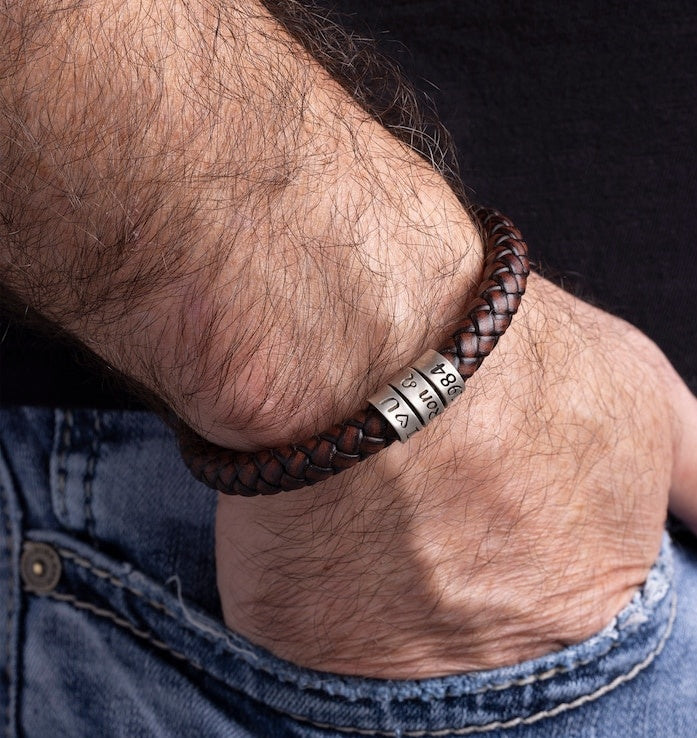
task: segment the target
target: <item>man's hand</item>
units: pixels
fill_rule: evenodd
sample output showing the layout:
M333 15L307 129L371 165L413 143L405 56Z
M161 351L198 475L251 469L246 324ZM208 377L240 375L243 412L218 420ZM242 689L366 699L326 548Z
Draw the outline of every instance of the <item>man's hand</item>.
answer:
M697 480L695 466L697 403L655 345L631 326L568 295L533 274L520 312L491 356L468 383L463 398L420 434L337 478L278 499L220 499L218 517L219 584L227 623L284 657L321 669L383 677L417 678L511 664L584 639L607 624L643 582L659 549L671 487L677 512L695 527Z
M316 431L352 412L377 385L429 347L438 346L459 317L481 272L481 249L475 229L453 193L431 167L377 124L255 3L102 0L88 3L15 3L0 16L0 278L3 284L161 398L209 440L240 449L276 444ZM609 621L642 582L658 550L671 484L677 510L697 528L694 461L696 403L655 347L636 331L533 276L519 316L456 405L405 446L398 445L339 477L304 491L264 500L221 499L217 543L219 588L227 624L285 657L317 668L390 677L420 677L510 663L585 637Z

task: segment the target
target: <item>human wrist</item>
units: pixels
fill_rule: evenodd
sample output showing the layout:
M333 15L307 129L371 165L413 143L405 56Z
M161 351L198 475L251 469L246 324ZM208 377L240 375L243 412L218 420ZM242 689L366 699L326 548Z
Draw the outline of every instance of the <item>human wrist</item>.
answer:
M257 303L230 312L243 315L255 329L240 340L240 325L229 324L209 351L196 350L197 357L216 369L216 377L222 389L194 428L209 440L238 449L277 445L309 435L357 411L378 384L421 354L425 348L441 343L461 316L474 284L481 275L482 247L473 223L442 181L429 183L430 176L414 171L409 187L420 188L423 198L415 204L402 202L365 207L359 215L349 210L362 196L383 201L389 192L383 182L372 180L368 193L365 185L345 184L329 192L326 221L303 226L300 232L287 228L273 240L273 254L262 245L264 260L255 259L249 269L259 270L251 280L257 287L249 297ZM225 265L199 297L224 305L224 286L227 278ZM287 210L302 213L309 202L307 196L288 191ZM404 181L404 161L394 166L394 180Z

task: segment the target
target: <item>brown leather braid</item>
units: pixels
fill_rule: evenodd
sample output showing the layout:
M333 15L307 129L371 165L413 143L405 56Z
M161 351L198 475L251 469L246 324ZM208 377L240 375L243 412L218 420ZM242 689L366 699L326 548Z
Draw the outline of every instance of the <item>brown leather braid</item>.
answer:
M301 442L251 453L242 453L218 446L203 439L187 428L180 429L180 447L183 458L196 478L220 492L248 496L276 493L315 484L351 467L388 446L397 439L396 433L382 415L369 405L347 420ZM519 232L507 218L497 211L478 207L474 212L481 226L486 254L482 281L478 289L478 295L468 307L465 319L453 334L451 341L438 351L452 362L465 380L474 373L508 327L524 293L529 269L527 247Z

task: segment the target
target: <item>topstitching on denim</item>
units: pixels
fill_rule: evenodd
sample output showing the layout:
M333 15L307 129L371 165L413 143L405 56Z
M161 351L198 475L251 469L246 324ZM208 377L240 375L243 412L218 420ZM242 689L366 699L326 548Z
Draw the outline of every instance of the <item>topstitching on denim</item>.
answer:
M54 416L56 427L55 449L54 456L57 460L56 465L56 477L54 506L57 517L63 522L67 522L68 514L66 492L68 477L68 468L67 464L68 456L72 446L73 418L72 412L68 410L62 413L56 409Z
M102 434L101 417L98 411L76 415L70 410L55 410L54 415L55 430L52 460L51 499L54 512L59 521L67 528L84 530L92 544L96 546L96 521L92 507L94 482L101 452ZM78 473L76 463L78 461L80 470Z
M208 629L198 626L193 619L174 612L163 603L155 600L140 589L128 584L111 573L94 565L87 559L67 549L59 547L58 552L65 558L72 561L75 565L89 572L100 579L128 592L141 600L150 607L172 619L179 625L183 626L212 643L223 645L230 653L242 658L247 663L254 668L260 668L257 663L258 657L254 652L231 643L229 636L223 633L213 634ZM132 622L125 620L133 631L147 632L141 631ZM276 675L273 671L262 668L260 669L269 675L275 677ZM105 610L120 620L122 620L118 614ZM179 605L183 608L181 601Z
M96 538L95 533L95 521L92 509L92 498L93 484L95 477L97 464L99 460L101 445L101 430L100 415L98 411L94 411L93 415L92 438L84 476L83 477L84 503L85 526L88 537L94 542Z
M141 590L127 584L109 572L94 566L86 559L64 548L58 548L58 553L65 558L73 561L75 565L87 570L94 575L99 578L107 581L114 586L123 589L136 596L144 600L147 604L171 618L179 621L179 615L175 613L163 604L150 598Z
M85 610L99 617L104 618L125 629L137 637L146 641L157 648L164 651L178 659L185 661L199 670L204 670L203 666L183 653L175 650L162 641L156 638L148 631L138 628L129 621L111 610L99 607L91 603L79 599L75 596L53 591L40 595L71 605L79 610ZM163 608L164 612L169 615L168 611Z

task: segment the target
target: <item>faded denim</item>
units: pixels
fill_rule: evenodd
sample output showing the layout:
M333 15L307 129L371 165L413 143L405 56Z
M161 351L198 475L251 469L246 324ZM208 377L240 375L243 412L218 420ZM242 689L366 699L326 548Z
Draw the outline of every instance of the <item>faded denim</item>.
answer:
M223 626L215 586L213 535L215 495L193 480L182 465L170 431L151 414L132 412L55 411L20 408L0 410L0 735L9 737L98 736L297 736L323 738L372 735L401 737L487 735L511 738L645 736L692 737L697 734L697 558L693 551L667 540L643 588L613 622L589 640L546 657L507 668L420 681L393 681L353 678L310 671L277 659ZM28 553L48 551L57 568L50 582L44 565L27 569Z

